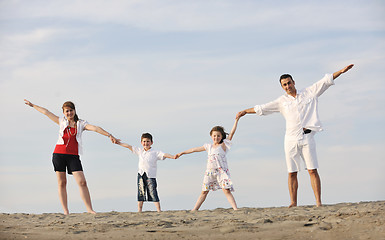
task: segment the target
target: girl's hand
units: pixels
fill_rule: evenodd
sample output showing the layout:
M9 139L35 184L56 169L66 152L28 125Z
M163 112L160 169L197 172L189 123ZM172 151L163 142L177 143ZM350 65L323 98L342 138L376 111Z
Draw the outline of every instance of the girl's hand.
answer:
M179 159L178 158L183 155L183 153L179 153L175 155L175 159Z
M236 118L236 119L240 120L239 119L245 115L246 115L246 111L241 111L237 113Z
M33 104L29 101L25 99L24 100L26 105L31 106L29 107L33 107Z

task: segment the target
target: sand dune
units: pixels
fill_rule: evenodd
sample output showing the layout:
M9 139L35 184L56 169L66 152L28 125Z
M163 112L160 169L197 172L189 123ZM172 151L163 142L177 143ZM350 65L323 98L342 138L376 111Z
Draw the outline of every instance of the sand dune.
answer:
M99 213L95 215L84 213L65 216L57 213L39 214L0 214L0 239L160 239L267 239L385 239L385 200L376 202L346 203L328 205L318 208L311 206L303 206L289 209L285 207L271 208L242 208L238 211L227 209L204 210L193 213L186 211L144 212L145 213L116 212Z

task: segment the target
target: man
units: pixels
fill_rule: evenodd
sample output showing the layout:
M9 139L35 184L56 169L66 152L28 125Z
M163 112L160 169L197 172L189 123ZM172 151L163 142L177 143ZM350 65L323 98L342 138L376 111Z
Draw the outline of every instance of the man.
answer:
M291 201L290 207L297 206L297 194L298 186L297 173L300 169L300 163L302 159L310 176L312 188L316 199L316 205L321 207L321 182L317 171L318 165L314 136L316 132L322 131L322 127L318 115L318 97L327 89L334 84L334 80L342 74L351 69L355 65L351 64L332 74L326 74L324 78L304 90L297 90L295 87L295 82L289 74L285 74L280 77L280 82L281 86L286 93L274 101L241 111L236 116L241 117L247 114L267 115L276 112L280 112L284 117L286 121L286 128L285 141L284 145L287 167L289 173L288 180L288 184Z

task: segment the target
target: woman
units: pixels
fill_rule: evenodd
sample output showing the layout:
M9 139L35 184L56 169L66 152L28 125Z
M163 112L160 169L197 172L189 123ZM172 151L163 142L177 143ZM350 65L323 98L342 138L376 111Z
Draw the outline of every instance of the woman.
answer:
M62 107L64 116L60 118L46 109L37 105L33 104L29 100L24 99L26 105L32 107L45 115L57 124L59 125L59 138L54 151L52 160L57 177L59 196L65 215L69 214L67 199L67 194L66 185L67 181L66 176L66 169L69 174L73 175L80 189L80 194L86 206L88 212L93 214L97 213L92 208L90 193L89 192L79 156L82 152L82 132L85 130L93 131L108 137L114 144L120 141L100 127L89 124L86 121L79 119L76 113L75 106L72 102L65 102Z

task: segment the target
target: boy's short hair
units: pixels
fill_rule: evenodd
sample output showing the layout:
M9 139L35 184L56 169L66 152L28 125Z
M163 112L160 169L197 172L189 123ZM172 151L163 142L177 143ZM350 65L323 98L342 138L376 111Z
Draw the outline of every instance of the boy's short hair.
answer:
M151 134L149 133L143 133L141 137L141 141L145 138L152 140L150 141L153 142L153 138Z

